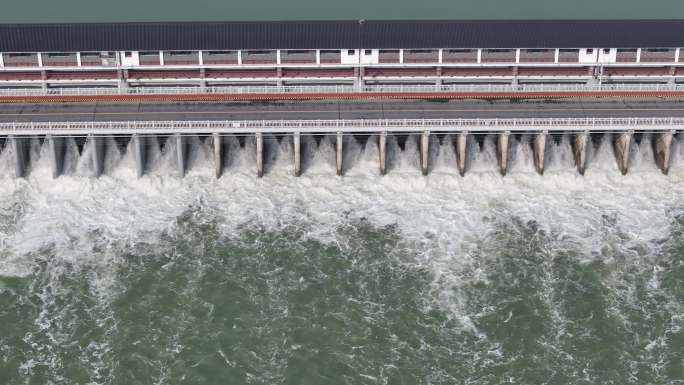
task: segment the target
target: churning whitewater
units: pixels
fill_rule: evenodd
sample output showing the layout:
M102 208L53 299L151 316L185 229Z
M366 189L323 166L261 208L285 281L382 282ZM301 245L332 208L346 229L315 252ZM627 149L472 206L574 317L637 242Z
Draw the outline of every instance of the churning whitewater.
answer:
M225 138L222 178L214 179L211 144L203 138L190 137L186 178L176 177L174 147L151 141L146 175L138 180L131 153L108 138L104 175L93 179L88 147L67 139L63 175L52 180L46 147L36 140L31 143L30 171L26 179L14 179L11 147L0 152L0 384L574 384L682 384L684 370L684 147L674 143L671 175L662 175L653 161L652 137L645 134L632 143L629 175L619 175L609 136L596 139L588 152L586 176L577 175L569 137L558 137L548 145L545 176L535 173L529 137L522 135L512 145L509 175L499 176L493 136L471 146L466 177L459 177L452 138L431 136L429 176L421 176L417 136L388 139L388 175L379 176L377 138L345 138L345 176L336 177L334 138L302 137L303 176L294 178L291 138L265 140L265 177L256 178L254 142L250 139Z

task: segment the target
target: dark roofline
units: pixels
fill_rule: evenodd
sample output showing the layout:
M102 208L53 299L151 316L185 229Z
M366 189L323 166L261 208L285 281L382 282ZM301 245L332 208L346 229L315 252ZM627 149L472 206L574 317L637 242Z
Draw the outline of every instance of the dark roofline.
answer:
M376 21L228 22L120 23L32 24L0 24L0 52L15 52L159 50L225 50L248 49L299 49L396 48L571 48L594 47L628 48L637 47L684 47L684 20L519 20L513 21L483 20L479 21Z

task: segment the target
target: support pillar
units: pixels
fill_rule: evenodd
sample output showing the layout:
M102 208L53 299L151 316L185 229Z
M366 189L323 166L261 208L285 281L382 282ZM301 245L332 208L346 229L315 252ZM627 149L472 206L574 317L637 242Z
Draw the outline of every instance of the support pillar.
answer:
M628 171L629 163L630 146L632 137L633 131L630 131L619 134L614 143L614 150L618 166L619 169L622 175L626 175Z
M505 176L507 172L508 158L509 141L510 131L504 131L498 135L496 153L497 151L497 159L501 175Z
M464 176L466 171L467 146L467 132L459 132L457 138L456 148L457 152L457 163L460 176Z
M574 140L574 148L573 150L574 154L575 164L580 175L584 175L586 166L586 150L590 136L588 131L584 131L584 132L576 134Z
M255 133L256 147L256 159L257 173L257 177L259 178L263 177L263 133Z
M420 149L420 157L421 171L423 176L428 176L428 170L429 148L429 135L430 135L429 131L425 131L421 134Z
M26 175L26 170L28 162L28 153L29 155L28 146L28 138L24 138L12 136L8 137L13 150L15 159L15 176L20 179Z
M104 156L104 138L90 134L89 138L91 149L93 172L95 177L99 177L103 172Z
M144 144L145 138L141 137L137 134L133 134L131 138L131 144L134 157L137 174L137 177L140 178L144 175L144 171L146 160L144 149Z
M547 131L542 131L541 133L537 133L534 138L533 143L534 165L537 172L542 176L544 172L544 164L545 150L546 140L548 133Z
M178 174L180 177L184 177L186 169L186 162L187 142L187 138L180 134L174 134L176 147L177 163Z
M295 132L293 138L294 165L294 175L298 178L301 174L301 136L299 132Z
M54 180L61 175L63 169L64 149L64 142L63 138L58 137L54 137L51 135L47 135L46 139L48 146L49 158L52 176Z
M669 171L671 155L671 145L673 137L674 131L668 131L670 132L659 133L656 135L655 148L655 160L658 167L659 167L663 174L667 175Z
M215 177L220 178L222 171L222 138L219 133L212 133L213 140L214 156L214 163Z
M337 132L336 141L336 173L337 177L342 175L343 167L343 133L341 132Z
M379 159L379 169L380 175L386 175L386 152L387 132L383 131L378 137Z

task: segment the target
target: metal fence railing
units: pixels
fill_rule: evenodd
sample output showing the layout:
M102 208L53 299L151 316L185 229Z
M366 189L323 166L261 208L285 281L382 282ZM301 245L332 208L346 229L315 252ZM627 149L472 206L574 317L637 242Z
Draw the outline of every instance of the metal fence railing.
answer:
M204 133L295 133L374 132L419 132L423 131L440 132L455 132L470 131L474 132L521 131L614 131L642 130L649 131L684 130L684 117L630 117L628 118L522 118L500 119L351 119L329 120L246 120L234 121L216 120L194 121L126 121L52 122L16 122L0 123L0 135L49 135L119 134Z
M207 94L334 94L357 93L478 93L513 92L525 93L534 92L612 92L617 91L632 92L636 91L647 92L684 92L684 84L559 84L467 84L429 85L366 85L362 86L344 85L309 85L287 86L260 86L256 85L242 86L174 87L130 87L126 88L106 87L66 88L32 88L0 89L0 97L45 96L87 96L110 95L184 95Z

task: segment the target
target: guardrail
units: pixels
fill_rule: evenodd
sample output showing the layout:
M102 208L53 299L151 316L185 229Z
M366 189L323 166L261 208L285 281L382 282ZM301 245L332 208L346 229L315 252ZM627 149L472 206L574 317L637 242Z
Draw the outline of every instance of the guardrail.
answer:
M366 119L344 120L253 120L231 121L120 121L98 122L22 122L0 123L0 135L118 135L141 134L205 134L214 133L231 134L276 133L280 134L303 133L321 134L338 132L351 133L396 132L403 133L428 131L437 133L460 132L501 132L505 131L520 132L554 131L559 132L575 132L579 131L610 132L639 131L647 132L677 130L684 130L684 117L653 117L649 118L631 117L629 118L545 118L481 119Z
M507 93L514 92L521 93L544 92L562 93L591 92L684 92L684 84L520 84L516 85L506 84L408 85L366 85L362 86L342 85L265 86L175 87L149 87L107 88L103 87L75 88L52 88L42 89L38 88L0 89L0 97L73 96L132 95L182 95L211 94L332 94L359 93L495 93L500 92Z

